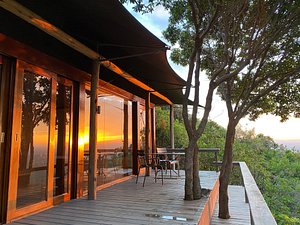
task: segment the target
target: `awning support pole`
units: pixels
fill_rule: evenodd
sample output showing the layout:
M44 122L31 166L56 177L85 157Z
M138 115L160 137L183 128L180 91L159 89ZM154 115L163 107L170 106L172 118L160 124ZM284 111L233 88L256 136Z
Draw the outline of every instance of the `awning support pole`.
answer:
M132 102L132 164L133 174L136 175L138 174L138 166L139 168L138 161L138 149L140 148L139 135L139 102Z
M91 200L96 200L97 175L97 113L98 97L97 93L99 77L100 69L100 61L98 60L94 60L93 63L93 70L91 80L90 106L90 122L89 145L89 161L88 184L88 199Z
M174 109L173 105L170 105L170 145L173 150L175 146L174 141Z
M150 117L151 119L150 112L150 98L151 94L152 93L148 92L145 101L145 106L146 116L145 121L146 119L145 130L145 152L148 162L149 160L150 146ZM149 167L146 167L146 175L149 176L150 174L150 172Z
M155 107L154 107L152 108L151 109L151 133L152 149L152 153L156 153L156 128L155 124L156 118L155 111Z
M170 105L170 143L171 149L174 149L175 148L174 137L174 109L173 105ZM172 168L175 172L175 164L173 164L173 168ZM175 155L171 156L173 157L173 160L175 160Z

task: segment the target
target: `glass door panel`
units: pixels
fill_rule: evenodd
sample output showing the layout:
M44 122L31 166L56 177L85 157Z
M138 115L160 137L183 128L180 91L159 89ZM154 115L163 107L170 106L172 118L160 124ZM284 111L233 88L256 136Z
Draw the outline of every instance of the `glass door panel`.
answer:
M4 164L4 138L5 132L2 128L3 118L2 120L3 114L3 105L2 80L2 57L0 54L0 225L3 221L1 220L3 219L2 210L3 197L5 197L1 194L3 193L2 187L3 189L3 182L4 176L3 178Z
M36 203L47 200L47 183L48 167L49 145L49 134L50 112L51 86L51 79L28 70L24 70L23 81L22 101L21 134L21 139L19 155L19 162L16 207L21 208Z
M83 139L84 145L84 167L83 186L83 192L86 192L88 188L88 177L89 159L89 138L90 120L90 92L91 91L87 90L85 92L85 108L84 133L84 141Z
M53 195L58 196L69 192L69 184L70 162L70 152L71 130L72 126L71 122L72 96L72 82L67 80L63 78L58 78L57 86L56 99L56 115L55 136L54 161L54 191Z

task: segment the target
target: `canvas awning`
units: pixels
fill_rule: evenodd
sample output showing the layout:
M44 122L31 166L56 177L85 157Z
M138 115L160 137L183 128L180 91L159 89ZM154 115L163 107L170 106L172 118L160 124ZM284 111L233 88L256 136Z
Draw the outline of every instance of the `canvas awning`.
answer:
M45 0L34 1L30 0L18 0L18 2L74 38L112 62L134 77L146 84L167 97L174 103L179 104L183 102L182 89L186 82L182 79L172 70L167 61L166 54L167 49L165 44L151 33L144 27L116 0L66 0L62 1L54 0L51 1ZM70 64L91 74L91 60L67 46L30 24L1 8L0 11L0 20L1 32L11 37ZM111 83L123 89L142 97L146 95L145 91L107 69L102 69L100 79ZM154 95L152 102L158 104L166 103Z

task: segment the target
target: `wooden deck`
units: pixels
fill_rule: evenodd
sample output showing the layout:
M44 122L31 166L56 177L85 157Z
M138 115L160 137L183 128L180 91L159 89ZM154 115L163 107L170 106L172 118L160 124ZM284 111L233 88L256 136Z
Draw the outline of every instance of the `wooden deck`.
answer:
M194 201L183 201L184 189L184 175L177 179L164 179L164 185L162 186L160 180L155 184L152 178L147 178L144 189L142 186L142 179L139 179L139 183L135 185L135 178L115 185L97 192L97 200L93 201L89 201L84 198L70 201L51 208L42 212L36 214L16 221L12 224L43 225L57 224L72 225L78 224L83 225L101 224L103 225L134 224L189 224L197 224L201 213L207 198L205 197L200 200ZM219 174L213 171L200 171L202 188L212 189Z
M230 212L231 218L227 220L218 218L218 202L216 205L211 223L213 225L217 225L221 224L228 225L249 225L251 224L250 219L250 213L249 204L245 202L245 191L244 187L240 186L235 186L231 185L230 187L229 185L229 202Z

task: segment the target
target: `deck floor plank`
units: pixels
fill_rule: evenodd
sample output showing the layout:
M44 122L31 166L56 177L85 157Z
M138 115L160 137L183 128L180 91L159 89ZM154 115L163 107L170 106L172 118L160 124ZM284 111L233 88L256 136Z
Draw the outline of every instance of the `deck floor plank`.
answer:
M222 219L218 218L218 201L216 204L213 217L211 223L211 225L217 225L221 224L228 225L247 225L251 224L250 219L250 213L249 204L245 202L245 191L244 187L240 186L229 185L229 207L231 218L227 220L228 219Z
M147 179L144 189L142 185L143 178L139 179L138 184L135 184L135 177L124 182L112 186L97 192L97 200L87 200L86 197L79 199L69 201L41 212L11 223L17 225L49 225L51 224L60 225L119 225L123 224L142 225L166 225L171 224L192 225L197 224L198 220L203 208L206 198L196 201L184 201L184 175L177 179L165 179L162 186L160 179L155 184L151 177ZM200 174L202 187L212 189L213 186L218 176L216 172L201 171ZM244 224L239 218L247 215L243 212L238 212L239 206L232 205L237 213L233 213L231 218ZM223 223L218 224L228 224L227 221ZM239 196L235 193L236 197Z

